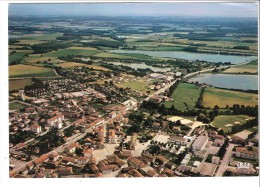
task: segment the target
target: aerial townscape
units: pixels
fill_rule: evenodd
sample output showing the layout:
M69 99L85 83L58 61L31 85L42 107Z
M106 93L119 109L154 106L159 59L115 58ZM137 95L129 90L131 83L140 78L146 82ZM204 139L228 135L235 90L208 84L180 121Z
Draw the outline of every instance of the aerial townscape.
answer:
M108 178L137 177L198 177L259 176L258 148L258 34L257 17L229 17L225 18L209 17L155 16L131 15L124 16L84 15L16 15L16 11L22 4L11 4L9 10L9 157L9 178L93 178L104 177ZM82 6L95 8L95 4ZM45 7L44 3L34 7Z

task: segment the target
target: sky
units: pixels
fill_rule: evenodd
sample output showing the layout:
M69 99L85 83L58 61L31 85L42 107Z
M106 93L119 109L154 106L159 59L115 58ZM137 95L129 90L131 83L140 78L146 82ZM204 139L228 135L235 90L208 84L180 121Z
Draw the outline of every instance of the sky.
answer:
M46 15L61 16L65 15L70 16L74 15L77 16L144 16L202 16L209 17L207 16L222 17L257 17L258 4L254 3L205 3L186 3L182 2L174 3L159 3L85 3L79 4L81 3L66 4L62 3L58 4L9 4L9 15L16 15L20 16L25 15L35 15L42 16Z

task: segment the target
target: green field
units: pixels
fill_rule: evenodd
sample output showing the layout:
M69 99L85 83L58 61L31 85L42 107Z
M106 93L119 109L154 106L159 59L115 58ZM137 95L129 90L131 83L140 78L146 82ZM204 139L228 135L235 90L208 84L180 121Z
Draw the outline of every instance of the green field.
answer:
M24 57L26 54L30 54L32 52L30 50L26 51L24 50L22 51L17 51L14 53L10 55L9 56L9 64L11 64L16 61L21 61Z
M71 62L64 62L66 63L62 63L58 65L61 66L63 68L68 69L76 67L80 67L84 66L89 68L93 68L95 70L108 71L112 71L109 69L105 68L98 65L93 65L95 64L90 65L81 63Z
M148 91L152 92L153 91L148 88L149 87L149 83L142 81L130 81L128 82L123 82L118 85L120 85L124 87L127 87L131 89L139 92L146 93Z
M233 106L234 104L238 104L248 106L254 106L258 104L258 94L240 92L238 91L233 91L229 90L221 89L211 87L207 87L209 88L206 88L203 98L203 102L202 103L204 107L208 107L212 108L216 105L217 105L221 108L227 107L226 106L226 105Z
M224 73L257 73L258 71L258 60L254 60L250 62L249 63L233 67L230 68L224 71Z
M180 83L173 93L171 97L175 100L173 101L168 101L164 103L166 107L170 108L173 104L177 110L186 110L186 107L185 102L187 105L188 109L194 109L196 103L199 97L201 91L200 90L196 85L187 83Z
M97 56L95 57L107 58L122 59L145 59L143 60L151 59L152 57L145 55L141 54L137 54L131 53L133 54L127 53L119 53L121 54L113 53L104 52L100 53L94 56Z
M20 64L18 65L9 66L9 77L12 78L29 77L55 77L56 75L53 70L54 69L49 68L34 66Z
M244 123L248 120L253 119L252 117L244 115L218 115L214 120L212 124L214 126L218 128L220 128L224 130L226 132L230 130L231 130L232 126L237 125L240 125ZM236 122L240 122L238 123L236 124Z
M32 33L32 36L28 36L21 39L28 40L54 40L58 37L64 35L61 33L53 33L51 34L47 34L37 35L33 35Z
M9 110L20 110L18 109L23 108L26 106L19 103L13 102L11 103L9 103Z
M43 57L57 57L71 55L82 55L87 57L88 56L93 56L99 53L99 51L94 48L75 47L69 47L71 48L61 49L57 51L47 53L43 54Z
M20 89L25 88L23 87L32 83L31 79L30 78L28 79L21 79L9 80L9 90L18 89Z

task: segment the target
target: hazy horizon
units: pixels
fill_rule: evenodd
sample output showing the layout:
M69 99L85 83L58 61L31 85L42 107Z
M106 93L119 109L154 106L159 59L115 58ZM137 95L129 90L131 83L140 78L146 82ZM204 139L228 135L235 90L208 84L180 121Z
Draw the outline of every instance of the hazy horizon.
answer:
M162 2L158 3L125 3L61 3L57 4L53 3L47 4L15 4L13 3L9 4L9 15L12 16L170 16L203 17L247 17L258 18L258 4L256 3L189 3L166 3Z

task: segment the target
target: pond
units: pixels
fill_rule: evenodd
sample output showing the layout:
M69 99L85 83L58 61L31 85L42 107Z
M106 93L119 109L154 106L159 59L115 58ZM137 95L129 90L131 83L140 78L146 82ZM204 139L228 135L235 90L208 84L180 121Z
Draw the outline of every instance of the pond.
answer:
M224 74L218 74L204 73L206 74L201 74L195 77L191 77L193 78L189 79L189 82L194 82L198 81L199 83L203 83L217 87L224 88L238 89L245 90L258 90L258 76L256 75L244 75Z
M233 64L238 64L244 62L250 61L257 58L256 56L248 56L230 55L218 54L200 53L196 53L180 51L152 51L132 50L112 50L109 52L118 53L131 53L142 54L155 57L160 57L177 58L189 60L204 60L210 62L230 62Z
M136 70L136 69L140 68L138 69L144 69L148 68L154 71L155 72L164 72L171 71L171 68L163 67L155 67L147 65L144 63L131 63L115 62L110 62L107 64L121 65L130 67Z

